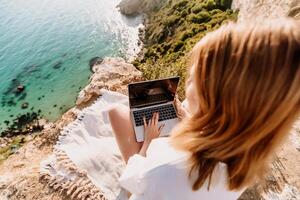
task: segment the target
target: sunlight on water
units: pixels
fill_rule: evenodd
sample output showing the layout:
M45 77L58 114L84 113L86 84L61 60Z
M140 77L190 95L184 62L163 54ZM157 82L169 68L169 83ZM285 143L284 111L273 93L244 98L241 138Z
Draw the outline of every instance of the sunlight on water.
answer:
M142 17L124 17L118 11L116 6L120 0L2 0L0 6L0 92L1 96L0 113L0 127L3 128L5 120L11 120L19 114L33 111L38 113L39 109L42 115L51 120L57 119L64 111L73 106L79 90L87 84L90 73L88 63L92 57L119 56L127 58L134 55L138 50L137 40L138 36L138 27L142 22ZM18 95L14 94L18 85L25 85L25 91ZM27 101L30 106L26 109L21 109L21 105Z

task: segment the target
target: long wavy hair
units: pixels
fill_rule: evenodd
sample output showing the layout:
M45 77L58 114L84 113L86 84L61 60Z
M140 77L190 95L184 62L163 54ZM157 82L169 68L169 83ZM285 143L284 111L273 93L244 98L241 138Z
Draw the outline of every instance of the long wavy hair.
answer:
M197 177L193 183L193 190L197 190L204 184L206 180L210 180L214 169L219 162L227 163L228 190L236 190L246 187L259 177L263 175L267 166L267 162L272 156L276 147L284 141L293 123L299 114L300 104L300 24L290 19L282 19L258 25L244 24L228 24L223 26L218 30L207 35L195 46L192 52L191 62L193 70L189 77L195 89L198 110L192 112L191 116L186 118L173 130L171 142L175 148L186 151L190 153L190 177L192 172L196 172Z

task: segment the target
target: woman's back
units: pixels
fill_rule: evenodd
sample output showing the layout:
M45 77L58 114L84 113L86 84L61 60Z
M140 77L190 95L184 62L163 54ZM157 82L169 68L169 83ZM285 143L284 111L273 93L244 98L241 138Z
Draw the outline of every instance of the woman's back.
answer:
M120 179L120 182L123 187L135 195L130 198L133 200L150 200L154 199L165 200L181 200L185 199L192 200L206 199L213 200L223 199L225 195L227 200L234 200L238 198L242 191L229 191L227 188L227 166L223 163L219 163L215 169L211 181L209 189L208 186L208 180L203 187L196 191L192 191L192 183L188 176L189 170L188 164L187 162L189 157L188 153L177 151L169 145L169 138L159 138L154 140L153 140L147 152L147 157L143 157L137 154L130 158L126 169Z
M158 137L162 127L157 128L158 114L154 113L154 117L148 122L144 121L145 138L149 138L140 146L136 145L140 155L135 155L129 159L128 165L121 179L121 184L133 194L132 199L173 199L185 199L189 200L198 199L227 199L237 199L243 189L260 180L265 174L268 162L274 153L287 136L293 123L300 114L300 31L298 22L288 19L284 19L263 24L228 24L202 38L193 49L190 69L186 86L187 114L171 133L170 146L167 139L157 139L151 143L152 138ZM130 141L127 137L125 142Z

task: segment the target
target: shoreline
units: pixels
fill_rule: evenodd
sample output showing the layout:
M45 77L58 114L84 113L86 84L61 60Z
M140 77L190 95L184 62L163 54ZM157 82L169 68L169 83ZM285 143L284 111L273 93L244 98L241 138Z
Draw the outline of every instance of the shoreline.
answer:
M32 51L32 54L40 53L40 57L26 56L23 60L23 53L19 55L17 49L15 56L3 55L1 62L1 71L8 74L8 77L3 76L0 92L4 94L1 96L0 113L0 134L10 126L17 128L18 124L13 124L13 121L19 121L19 118L24 119L23 115L36 114L41 118L47 119L52 122L56 121L69 109L75 105L76 98L80 90L88 84L88 78L92 75L88 69L90 59L96 56L102 57L107 56L120 56L129 61L133 60L142 47L138 45L138 29L143 21L141 17L123 17L115 7L120 0L108 1L106 5L97 4L92 6L90 1L81 6L74 7L74 11L62 8L59 12L70 14L83 15L82 10L89 9L94 12L86 13L90 20L77 25L67 16L62 18L60 23L55 23L49 17L52 11L51 5L47 7L45 14L41 12L33 13L39 16L49 19L37 24L37 26L46 26L48 22L53 22L53 27L57 28L44 33L39 37L44 37L45 42L42 45L37 42L36 46L28 45L24 50ZM72 35L68 38L76 37L75 41L64 40L58 45L54 43L66 38L52 36L57 34L57 30L64 31L64 35ZM24 37L29 34L25 29L19 33L20 37ZM66 24L71 27L65 30L64 27L58 28L60 24ZM82 31L79 33L73 33L72 27ZM23 91L18 92L17 89L20 85ZM53 42L53 46L47 43L48 40ZM37 39L33 37L29 42ZM34 35L41 34L38 31ZM3 40L9 45L9 41ZM57 6L62 6L59 2ZM106 16L101 15L104 12ZM42 5L36 4L37 7ZM108 17L115 16L111 19ZM80 45L76 44L80 41Z
M121 85L111 85L101 83L103 82L96 82L102 78L98 76L97 67L103 63L110 62L123 63L120 65L131 65L131 62L139 58L144 47L143 44L143 35L145 28L145 15L140 14L142 18L142 23L137 26L138 36L136 42L136 48L132 49L132 52L136 52L134 55L129 53L120 57L91 57L87 66L91 72L88 83L81 87L74 98L75 103L69 108L58 116L56 120L48 120L40 111L36 112L29 110L24 114L20 114L9 121L6 119L7 126L4 130L0 130L0 165L12 154L18 151L18 149L36 137L43 135L48 132L50 127L54 127L62 121L64 121L65 116L70 114L68 113L76 113L83 108L89 105L93 100L97 99L100 95L96 88L109 88L112 90L119 90ZM127 90L123 88L120 91L125 95ZM26 93L26 86L22 86L25 88L19 93ZM125 52L129 51L125 48Z

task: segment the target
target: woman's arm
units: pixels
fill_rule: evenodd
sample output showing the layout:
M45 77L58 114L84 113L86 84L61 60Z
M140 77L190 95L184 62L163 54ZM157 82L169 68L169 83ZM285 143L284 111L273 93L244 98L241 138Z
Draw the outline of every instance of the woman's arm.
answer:
M147 124L145 116L143 119L144 121L144 141L141 149L139 153L142 156L146 157L146 152L152 140L153 139L158 138L160 134L162 129L164 126L165 125L158 126L159 113L153 113L153 115L152 120L151 118Z

